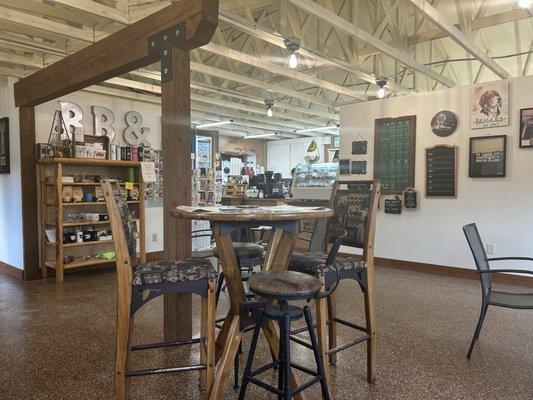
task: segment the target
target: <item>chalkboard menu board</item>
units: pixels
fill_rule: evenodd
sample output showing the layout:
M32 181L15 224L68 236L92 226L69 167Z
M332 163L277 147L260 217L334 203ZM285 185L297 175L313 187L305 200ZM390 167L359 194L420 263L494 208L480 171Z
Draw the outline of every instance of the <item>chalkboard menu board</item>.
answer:
M456 146L439 145L426 149L426 197L456 197L456 156L457 150Z
M330 221L330 229L331 238L336 237L341 230L346 230L347 235L343 241L343 245L360 248L364 247L365 233L368 215L372 199L373 181L350 181L348 182L340 182L336 192L334 204L335 214Z
M416 130L416 116L404 116L406 117L378 119L375 120L374 157L374 179L381 180L381 190L383 194L391 194L400 193L408 187L414 186Z

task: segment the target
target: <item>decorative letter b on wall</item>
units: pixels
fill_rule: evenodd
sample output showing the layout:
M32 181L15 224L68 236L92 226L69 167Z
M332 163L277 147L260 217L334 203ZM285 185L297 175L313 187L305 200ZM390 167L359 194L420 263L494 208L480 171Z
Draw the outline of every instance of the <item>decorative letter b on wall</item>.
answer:
M76 104L68 102L64 102L60 101L61 113L64 123L69 134L73 141L80 142L84 142L84 128L82 123L83 113L81 107Z
M109 109L105 107L97 106L92 106L92 112L94 119L94 136L107 136L110 143L114 141L115 135L115 130L113 126L115 118L113 112Z
M125 114L125 119L127 126L123 133L124 140L128 145L135 146L150 146L150 144L147 140L147 136L150 134L150 129L145 127L141 127L143 120L142 116L139 112L135 111L131 111Z

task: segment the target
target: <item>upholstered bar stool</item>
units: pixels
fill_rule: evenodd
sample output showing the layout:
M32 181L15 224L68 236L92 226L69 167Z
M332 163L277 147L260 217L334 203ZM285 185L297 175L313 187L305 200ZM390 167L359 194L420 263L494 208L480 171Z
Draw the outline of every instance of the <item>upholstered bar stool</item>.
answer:
M329 399L329 392L327 386L322 357L320 353L309 306L300 307L289 305L287 301L302 300L310 300L318 297L322 286L320 280L305 274L289 271L266 271L254 274L249 280L250 290L255 294L265 299L277 301L278 305L270 305L260 309L256 315L254 331L248 358L244 373L239 399L243 400L245 396L247 385L253 383L277 395L285 400L290 400L292 397L316 383L320 383L323 399ZM252 365L260 330L266 319L275 321L279 323L280 343L278 359L252 372ZM291 322L300 320L304 316L309 331L312 348L316 364L316 371L291 362L290 341ZM277 366L278 368L278 388L274 387L256 378L256 376ZM291 386L291 373L292 367L314 377L293 390ZM323 291L323 295L330 294Z
M105 179L101 183L108 212L115 247L118 288L118 304L115 379L115 399L123 400L129 397L129 381L131 377L175 372L200 371L200 387L206 389L206 395L210 392L214 378L215 356L215 317L216 313L215 296L215 281L216 273L208 259L191 259L176 261L157 261L136 265L136 224L132 217L127 203L121 198L120 189L116 181ZM201 333L199 338L183 341L175 341L159 343L131 345L134 314L145 304L160 295L179 292L194 293L202 296L201 309ZM162 348L200 343L200 363L196 365L138 370L131 370L132 351Z

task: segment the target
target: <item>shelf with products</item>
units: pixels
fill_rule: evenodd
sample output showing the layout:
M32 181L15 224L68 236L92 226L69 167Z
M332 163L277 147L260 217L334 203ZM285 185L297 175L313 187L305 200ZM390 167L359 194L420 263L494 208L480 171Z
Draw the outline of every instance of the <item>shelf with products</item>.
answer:
M46 277L48 268L54 268L57 283L63 282L63 270L112 263L113 260L97 258L103 251L108 252L112 250L112 239L96 240L111 235L101 188L99 183L103 178L117 179L120 183L122 195L129 205L137 224L139 234L138 247L140 261L145 263L146 255L144 210L145 206L145 187L141 178L140 163L127 161L91 159L74 159L57 158L38 161L40 178L41 266L43 277Z

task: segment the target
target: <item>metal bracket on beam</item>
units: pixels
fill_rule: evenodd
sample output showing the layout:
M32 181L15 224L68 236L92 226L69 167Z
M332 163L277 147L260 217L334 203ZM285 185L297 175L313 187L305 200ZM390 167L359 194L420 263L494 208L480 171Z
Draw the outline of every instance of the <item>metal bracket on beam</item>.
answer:
M171 48L186 40L186 27L185 23L181 23L173 27L150 37L148 42L149 52L160 52L161 60L161 83L169 82L172 78L172 65Z

